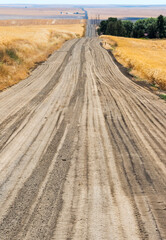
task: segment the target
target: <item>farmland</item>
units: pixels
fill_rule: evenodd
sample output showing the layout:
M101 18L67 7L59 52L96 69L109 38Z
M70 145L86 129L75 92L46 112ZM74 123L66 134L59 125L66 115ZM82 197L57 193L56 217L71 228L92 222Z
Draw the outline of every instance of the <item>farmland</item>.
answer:
M80 24L85 24L85 20L83 19L51 19L9 19L11 20L7 19L9 20L0 20L0 26L20 26L37 25L63 25Z
M123 65L131 70L132 75L138 76L140 78L148 80L151 84L158 85L162 89L166 90L166 71L165 67L166 57L166 40L149 40L139 39L127 38L111 36L101 36L104 40L104 45L108 48L112 48L114 54L117 60Z
M100 15L100 19L108 19L109 17L126 18L137 18L156 17L160 15L160 14L165 15L166 15L166 6L157 6L153 7L151 6L147 7L135 6L136 7L130 6L123 6L125 7L119 6L121 7L113 6L107 6L109 7L104 6L99 8L99 7L96 6L92 8L88 8L87 6L86 10L88 11L89 18L95 19L98 15Z
M65 19L63 18L75 19L79 19L84 18L84 12L81 8L71 7L73 6L67 7L63 6L65 7L60 6L56 7L54 6L40 7L40 5L38 6L20 5L13 7L12 5L10 6L4 6L0 5L0 18L1 20L10 19L47 19L52 18L50 19L59 18Z
M84 24L66 24L62 25L58 24L59 25L39 25L17 26L0 26L0 33L1 31L0 40L0 91L16 83L25 78L29 75L31 69L33 69L36 65L38 63L45 61L50 54L57 49L60 48L65 41L74 38L81 37L84 32Z
M76 6L72 5L24 5L26 4L19 5L15 5L9 4L11 5L0 5L0 20L27 19L85 19L86 15L84 9L88 12L89 18L96 19L100 14L100 19L107 19L108 17L129 18L133 18L131 19L137 18L156 17L161 14L166 16L166 5L153 6L151 5L147 6L135 5L79 5Z

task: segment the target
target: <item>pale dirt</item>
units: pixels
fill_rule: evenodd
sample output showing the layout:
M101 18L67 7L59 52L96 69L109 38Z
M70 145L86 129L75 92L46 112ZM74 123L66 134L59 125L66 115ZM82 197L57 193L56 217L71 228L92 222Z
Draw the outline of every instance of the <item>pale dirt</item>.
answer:
M99 39L88 37L69 41L33 72L30 77L0 94L0 216L0 240L72 240L96 240L147 239L151 240L166 239L166 169L165 146L166 107L165 102L125 77L119 70L106 50L101 47ZM87 36L94 36L96 32L88 26L87 31Z

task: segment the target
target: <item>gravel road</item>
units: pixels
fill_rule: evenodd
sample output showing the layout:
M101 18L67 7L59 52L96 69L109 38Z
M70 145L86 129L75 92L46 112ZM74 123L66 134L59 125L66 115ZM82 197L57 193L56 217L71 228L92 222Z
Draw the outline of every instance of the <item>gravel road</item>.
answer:
M146 239L153 240L166 239L166 127L166 106L165 102L124 76L119 70L106 50L101 47L99 39L95 37L91 38L89 37L68 41L45 62L32 72L30 77L0 94L0 240L118 240L125 239L129 240ZM89 33L93 31L89 29Z

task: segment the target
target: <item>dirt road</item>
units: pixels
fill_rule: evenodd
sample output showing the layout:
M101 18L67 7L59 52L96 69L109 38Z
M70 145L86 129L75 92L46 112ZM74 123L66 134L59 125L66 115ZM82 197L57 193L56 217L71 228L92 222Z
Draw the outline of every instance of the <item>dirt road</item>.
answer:
M29 78L0 94L0 240L95 240L148 239L153 240L166 239L166 159L165 155L166 137L165 132L166 120L165 116L166 106L164 101L134 83L123 75L114 63L107 51L102 48L97 38L84 38L68 41L60 50L55 52L49 59L35 70Z

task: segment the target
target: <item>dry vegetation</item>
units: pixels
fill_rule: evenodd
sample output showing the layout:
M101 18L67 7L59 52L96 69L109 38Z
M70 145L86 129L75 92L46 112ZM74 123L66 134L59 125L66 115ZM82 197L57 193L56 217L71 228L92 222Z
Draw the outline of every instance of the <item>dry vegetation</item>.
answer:
M160 14L165 15L166 15L166 7L158 7L138 8L139 7L131 8L127 7L123 8L119 7L120 8L87 8L88 14L90 18L96 18L96 16L100 15L100 19L107 19L110 17L126 18L131 17L131 18L146 17L156 17L160 15Z
M108 48L112 48L114 54L118 61L126 67L130 69L132 74L141 78L148 80L151 84L156 84L162 89L166 90L166 40L150 40L136 39L119 37L109 36L101 36L104 40L104 45Z
M79 24L85 24L85 20L83 19L14 19L10 20L0 20L0 26L18 26L41 25L62 25Z
M30 71L30 69L34 68L36 64L45 60L52 52L60 47L67 40L78 37L82 36L84 32L84 24L73 24L69 25L58 25L50 26L52 25L34 26L7 26L1 26L0 29L0 91L10 86L27 77Z

